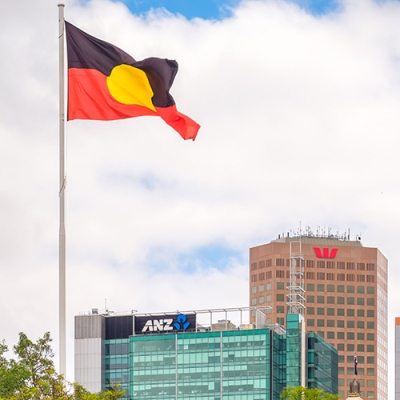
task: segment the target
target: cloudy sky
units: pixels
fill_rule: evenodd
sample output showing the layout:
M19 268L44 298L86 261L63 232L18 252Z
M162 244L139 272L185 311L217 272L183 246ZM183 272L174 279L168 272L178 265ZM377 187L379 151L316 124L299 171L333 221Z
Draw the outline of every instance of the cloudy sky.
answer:
M118 311L136 310L147 312L248 306L248 248L274 240L278 234L308 226L341 233L350 229L352 238L360 234L364 246L378 247L389 260L389 371L394 371L394 316L400 316L400 273L396 266L400 264L400 157L400 2L395 0L300 0L296 1L272 0L163 0L90 1L65 0L65 19L87 32L119 46L138 60L152 56L177 60L180 68L171 92L179 109L202 125L196 141L185 141L159 118L145 117L112 122L72 121L67 124L67 181L66 204L67 234L67 309L68 379L73 380L73 316L96 308ZM0 261L1 271L0 310L0 336L12 345L22 330L34 339L50 330L58 352L58 231L59 221L58 12L56 0L2 0L0 18L1 73L0 78ZM390 376L389 399L394 399L394 379Z

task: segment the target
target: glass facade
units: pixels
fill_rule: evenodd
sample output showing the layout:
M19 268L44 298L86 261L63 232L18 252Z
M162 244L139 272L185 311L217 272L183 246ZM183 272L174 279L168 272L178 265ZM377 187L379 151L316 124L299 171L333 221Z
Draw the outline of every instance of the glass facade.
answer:
M282 363L284 360L282 343L277 334L267 329L241 330L214 332L199 332L175 334L130 336L130 357L131 373L130 392L133 397L152 399L186 399L191 398L208 400L223 399L231 400L235 399L262 400L271 398L271 389L279 394L283 387L284 368ZM276 365L277 376L271 381L269 376ZM276 349L277 353L274 358L272 349ZM271 337L273 342L271 347Z
M126 392L125 399L167 400L178 399L217 400L280 400L280 394L284 387L300 385L301 363L301 336L299 315L290 313L287 317L287 333L272 326L259 329L238 329L217 331L156 333L130 335L126 338L106 339L104 353L104 373L105 389L109 389L113 384L120 384ZM308 386L322 389L331 393L337 393L338 386L338 358L336 350L315 333L307 333L308 343L305 357L308 358Z

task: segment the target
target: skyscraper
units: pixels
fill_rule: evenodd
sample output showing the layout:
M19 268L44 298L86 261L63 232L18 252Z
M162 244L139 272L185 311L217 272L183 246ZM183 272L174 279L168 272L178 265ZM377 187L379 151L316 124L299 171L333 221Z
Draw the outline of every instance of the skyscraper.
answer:
M377 248L364 247L359 240L351 241L348 235L315 234L309 231L305 234L293 235L281 235L270 243L250 248L250 306L271 306L267 322L285 325L285 313L292 312L304 315L307 330L316 332L337 348L339 353L339 393L341 400L347 397L349 384L354 378L354 354L358 357L358 380L363 390L361 394L364 399L387 400L387 279L388 261Z

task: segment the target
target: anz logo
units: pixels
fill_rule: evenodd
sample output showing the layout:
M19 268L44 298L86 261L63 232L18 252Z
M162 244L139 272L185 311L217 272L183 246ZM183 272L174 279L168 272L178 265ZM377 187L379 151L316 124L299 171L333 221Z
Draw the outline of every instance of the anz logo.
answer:
M176 322L174 322L173 318L154 319L150 319L146 321L141 331L144 332L156 332L158 331L163 332L173 331L175 327L176 330L185 330L189 327L191 323L187 319L186 315L180 313L176 318Z

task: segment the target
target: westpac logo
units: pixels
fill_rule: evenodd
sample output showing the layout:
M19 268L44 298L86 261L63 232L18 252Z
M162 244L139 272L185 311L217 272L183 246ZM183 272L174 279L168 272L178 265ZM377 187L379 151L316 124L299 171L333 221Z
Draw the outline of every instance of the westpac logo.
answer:
M141 330L141 332L166 332L171 331L175 328L177 330L187 330L191 323L187 319L186 315L180 313L176 318L176 322L174 322L173 318L152 319L148 319Z
M321 249L316 247L313 247L314 251L317 258L333 259L335 258L337 254L338 248L332 248L329 252L329 248L325 248Z

